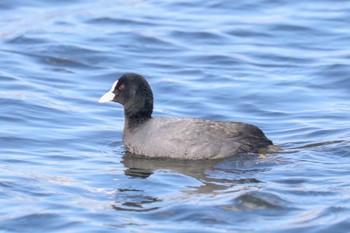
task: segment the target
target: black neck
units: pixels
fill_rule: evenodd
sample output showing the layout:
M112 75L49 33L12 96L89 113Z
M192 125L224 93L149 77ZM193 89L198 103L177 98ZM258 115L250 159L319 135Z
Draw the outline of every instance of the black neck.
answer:
M147 83L143 83L144 86L140 85L138 90L133 94L134 96L128 101L124 105L124 111L125 119L127 124L126 126L132 127L146 121L147 120L151 118L153 110L153 94L150 88Z
M125 122L127 127L132 128L146 121L151 118L152 112L146 111L132 112L125 111L124 113L125 117Z

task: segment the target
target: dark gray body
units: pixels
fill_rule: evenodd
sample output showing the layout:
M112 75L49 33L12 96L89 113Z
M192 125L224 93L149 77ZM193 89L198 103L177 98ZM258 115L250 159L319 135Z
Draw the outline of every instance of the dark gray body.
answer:
M124 131L123 140L125 148L132 153L149 157L157 157L181 159L190 159L194 160L203 159L217 159L236 155L240 153L258 152L273 144L263 133L260 129L252 125L236 122L232 122L212 121L199 119L179 118L151 118L146 121L141 123L137 127L129 128L127 122Z

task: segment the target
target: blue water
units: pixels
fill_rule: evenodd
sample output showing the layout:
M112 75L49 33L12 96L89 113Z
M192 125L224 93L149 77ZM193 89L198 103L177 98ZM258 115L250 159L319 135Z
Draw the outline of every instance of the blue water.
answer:
M196 1L122 1L118 0L82 1L13 0L0 2L0 123L0 232L271 232L275 233L308 232L349 232L350 224L350 1L289 1L285 0L229 1L218 0ZM241 121L257 125L278 145L283 148L282 152L263 156L245 155L218 161L183 162L179 161L139 159L127 156L122 143L123 113L121 106L114 103L102 105L97 103L98 99L123 72L135 72L143 75L150 81L155 97L155 116L204 118L214 120Z

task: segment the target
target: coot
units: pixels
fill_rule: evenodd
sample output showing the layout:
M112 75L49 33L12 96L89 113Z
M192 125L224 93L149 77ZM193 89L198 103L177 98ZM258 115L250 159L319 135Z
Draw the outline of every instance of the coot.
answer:
M236 155L242 153L258 153L267 150L273 143L264 134L260 129L255 126L249 124L238 122L211 121L209 120L189 118L152 118L153 106L153 93L147 81L140 75L133 73L126 73L120 77L120 79L113 83L111 90L109 91L99 99L100 103L111 101L121 103L124 107L125 122L123 134L123 142L126 149L131 153L143 156L157 158L168 158L192 160L207 159L217 159Z

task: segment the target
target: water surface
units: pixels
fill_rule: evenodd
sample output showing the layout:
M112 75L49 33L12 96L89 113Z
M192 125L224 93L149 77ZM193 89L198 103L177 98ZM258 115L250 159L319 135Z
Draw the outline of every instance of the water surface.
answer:
M350 130L349 125L350 113L350 1L232 1L123 1L115 0L93 1L71 1L17 0L0 3L0 78L1 82L0 137L0 232L97 232L297 232L347 232L350 227ZM214 120L241 121L259 126L284 151L264 156L244 155L217 161L183 162L179 161L140 159L127 155L122 144L123 114L121 106L112 103L100 106L97 100L121 74L132 71L142 74L150 81L155 97L155 116L176 117L196 117Z

